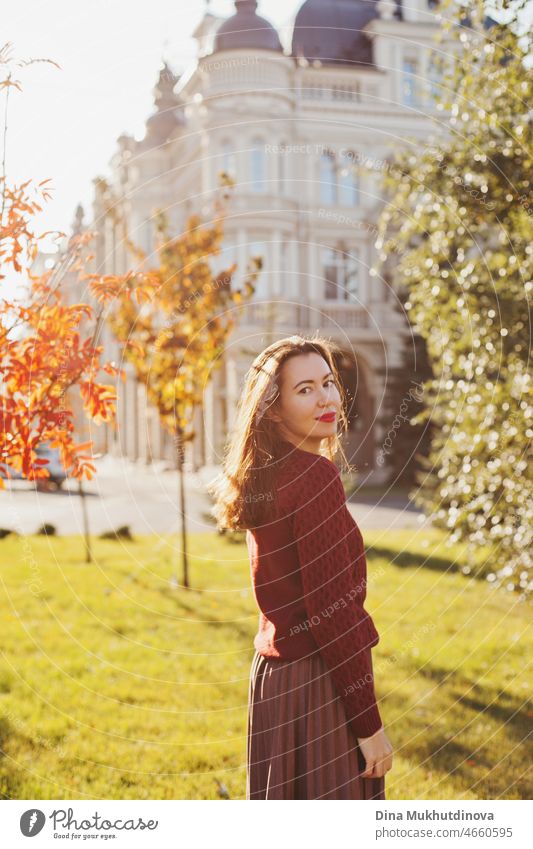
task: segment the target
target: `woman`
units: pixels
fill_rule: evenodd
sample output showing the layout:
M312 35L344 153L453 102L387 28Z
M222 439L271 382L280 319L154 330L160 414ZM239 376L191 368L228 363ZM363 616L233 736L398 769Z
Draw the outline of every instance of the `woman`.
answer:
M348 510L339 471L332 459L340 449L340 438L347 425L342 390L329 343L320 337L310 339L294 336L271 344L257 357L246 376L235 429L228 448L223 473L209 486L217 501L214 510L219 528L246 529L253 592L259 608L259 626L255 638L248 693L247 799L385 799L384 775L392 766L392 748L384 730L374 691L371 649L379 640L378 632L363 605L366 595L366 561L361 533Z

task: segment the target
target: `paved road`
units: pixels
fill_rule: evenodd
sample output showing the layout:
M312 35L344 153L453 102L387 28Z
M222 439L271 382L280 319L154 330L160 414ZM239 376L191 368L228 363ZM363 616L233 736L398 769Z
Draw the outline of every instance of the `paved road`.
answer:
M178 531L178 476L175 470L166 471L163 464L141 465L118 458L106 457L96 461L98 472L92 481L83 483L88 495L86 501L89 513L91 531L94 535L128 524L133 533L170 533ZM8 484L9 489L0 491L0 526L24 533L34 533L43 522L55 524L58 534L74 534L82 532L82 511L77 482L72 480L65 483L63 491L46 493L37 492L31 483L26 481L14 481ZM423 515L406 501L390 498L378 503L359 494L356 503L349 502L349 508L361 528L400 528L420 526L424 521ZM189 530L195 533L214 529L214 523L208 516L212 502L205 490L205 482L217 474L217 468L186 474L186 486Z
M395 496L386 496L379 498L366 499L363 495L356 500L348 502L348 507L361 529L398 529L428 527L431 523L420 510L406 498Z
M167 471L162 464L145 465L114 458L103 458L95 462L97 473L92 481L84 481L84 489L87 493L86 503L89 515L91 532L97 534L128 524L134 533L169 533L178 530L178 475L175 470ZM59 492L37 492L30 482L18 480L8 484L10 491L0 491L0 525L24 533L33 533L44 521L56 525L58 534L75 534L83 531L82 510L77 481L68 479ZM203 514L209 511L211 502L196 474L187 474L186 479L186 490L189 521L188 526L191 532L207 531L214 527Z

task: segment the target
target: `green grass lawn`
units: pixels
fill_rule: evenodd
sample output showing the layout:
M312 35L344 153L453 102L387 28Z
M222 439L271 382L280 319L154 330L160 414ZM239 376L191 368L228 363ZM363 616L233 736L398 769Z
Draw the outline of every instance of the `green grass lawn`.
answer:
M81 538L9 537L0 542L1 611L0 702L0 797L20 799L217 799L219 781L225 785L231 799L244 798L248 679L258 614L250 588L246 546L208 533L190 538L192 591L173 588L170 578L177 573L175 540L148 536L133 542L94 541L95 565L85 565ZM386 777L387 799L461 799L532 798L530 733L533 711L526 699L531 691L528 666L532 653L531 606L455 571L457 551L443 547L441 531L367 532L369 586L366 605L382 637L372 653L381 713L395 751L393 769Z

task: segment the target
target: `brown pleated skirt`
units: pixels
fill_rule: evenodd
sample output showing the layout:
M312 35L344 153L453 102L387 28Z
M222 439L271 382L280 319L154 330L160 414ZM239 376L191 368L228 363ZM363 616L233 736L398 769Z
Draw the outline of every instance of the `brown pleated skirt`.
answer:
M249 682L246 799L364 799L385 800L385 778L364 778L365 761L355 736L347 721L343 703L337 692L321 653L297 660L284 660L264 657L256 651L252 662Z

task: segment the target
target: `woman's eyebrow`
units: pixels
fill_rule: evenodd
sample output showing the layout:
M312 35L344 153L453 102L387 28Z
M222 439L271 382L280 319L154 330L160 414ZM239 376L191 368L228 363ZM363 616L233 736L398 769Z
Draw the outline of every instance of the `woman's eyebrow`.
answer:
M303 380L296 384L293 388L294 389L295 389L300 385L304 383L312 383L316 382L312 379L306 379L308 380ZM333 376L333 373L331 371L323 377L322 380L330 376Z

